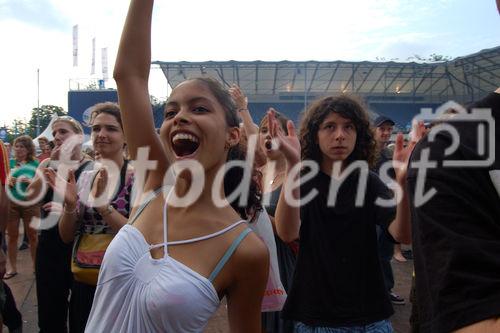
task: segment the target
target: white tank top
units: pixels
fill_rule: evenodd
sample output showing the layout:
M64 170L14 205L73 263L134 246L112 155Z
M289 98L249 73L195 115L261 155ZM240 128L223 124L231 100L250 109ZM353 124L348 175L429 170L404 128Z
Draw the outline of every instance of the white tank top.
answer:
M196 242L218 236L245 222L239 221L216 233L194 239L172 242L167 242L167 198L164 206L163 217L164 243L153 245L148 244L140 231L130 224L123 226L108 247L100 270L98 282L93 304L85 330L86 333L116 333L120 332L141 333L153 333L166 332L171 333L202 332L208 321L217 309L220 303L213 281L239 244L250 231L247 227L233 242L208 278L201 275L168 255L168 246ZM150 249L164 247L164 258L157 259L151 258ZM136 214L130 221L131 224L153 198L139 208Z

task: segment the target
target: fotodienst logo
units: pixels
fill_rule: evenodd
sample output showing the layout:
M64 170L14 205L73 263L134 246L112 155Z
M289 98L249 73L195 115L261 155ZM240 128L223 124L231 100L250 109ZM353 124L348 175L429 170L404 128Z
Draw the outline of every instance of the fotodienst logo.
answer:
M383 207L397 206L403 196L402 186L390 176L390 169L413 169L416 179L412 205L418 207L429 201L437 192L435 188L426 188L425 184L429 170L437 168L487 168L495 162L495 122L490 109L473 109L469 112L458 103L450 101L433 110L429 108L422 108L420 113L414 118L414 126L421 120L429 125L425 140L429 143L421 147L419 156L413 156L410 164L390 160L380 165L378 177L392 190L393 197L376 197L373 204ZM187 207L198 199L206 186L211 186L212 200L217 207L225 207L235 200L241 208L247 205L251 183L258 138L256 134L248 136L246 160L230 160L219 168L209 183L206 178L206 171L199 160L182 160L171 163L163 178L163 193L165 198L179 177L184 177L189 173L190 185L186 193L179 198L175 192L170 196L169 205ZM79 162L73 158L81 148L82 138L76 136L65 141L59 149L57 158L43 168L38 168L35 172L38 184L37 189L24 186L27 182L21 178L6 184L5 188L9 199L19 205L30 206L41 203L49 187L53 190L55 194L45 217L41 219L34 219L30 225L38 229L47 229L56 225L62 214L65 194L68 186L67 180L70 170L75 171L79 166ZM317 161L304 160L288 168L287 176L282 185L283 195L289 206L298 207L305 205L320 195L317 189L312 189L307 193L300 193L300 197L294 196L294 190L313 179L321 172L327 173L330 177L327 206L334 207L341 192L341 186L352 173L357 173L356 195L354 205L359 208L365 204L370 168L365 160L353 161L347 165L339 161L333 163L331 172L325 172ZM139 147L135 160L130 161L134 171L131 206L139 206L152 195L152 191L144 192L147 177L150 172L157 170L158 162L149 158L150 147ZM78 192L89 193L88 197L79 198L79 202L89 207L101 207L108 204L118 190L120 169L113 160L100 159L94 162L92 172L97 173L102 168L106 169L109 176L105 191L95 199L90 188L82 189L80 183ZM233 168L243 168L243 177L231 193L221 193L227 172ZM439 162L431 159L431 149L437 138L443 136L447 138L443 142L449 143L439 158ZM266 179L275 179L277 162L272 160L267 162ZM467 145L467 150L473 158L465 159L463 154L456 154L461 145ZM47 168L56 173L56 177L49 186L46 176ZM409 135L412 142L422 139L415 136L417 125ZM268 205L270 196L262 196L262 206ZM269 185L264 181L263 192L269 192ZM279 145L275 144L273 149L280 149ZM84 186L91 186L90 182Z

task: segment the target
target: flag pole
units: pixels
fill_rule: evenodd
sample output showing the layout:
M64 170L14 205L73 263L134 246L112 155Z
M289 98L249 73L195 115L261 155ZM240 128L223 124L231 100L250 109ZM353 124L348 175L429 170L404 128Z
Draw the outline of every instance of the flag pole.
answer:
M37 72L37 105L36 124L36 135L39 136L40 126L40 70L38 67Z

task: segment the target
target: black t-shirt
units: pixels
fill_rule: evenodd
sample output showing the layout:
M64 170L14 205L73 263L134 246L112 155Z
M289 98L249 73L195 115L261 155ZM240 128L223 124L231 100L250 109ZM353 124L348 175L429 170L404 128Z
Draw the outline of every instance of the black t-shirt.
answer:
M321 172L317 176L301 186L301 195L303 199L313 188L320 192L312 201L301 206L300 250L298 256L292 285L284 309L284 317L313 326L333 327L363 325L386 319L394 313L386 291L379 261L377 244L376 225L386 228L395 216L395 207L383 208L374 204L376 198L392 198L392 191L386 187L375 173L369 171L365 200L363 206L355 207L355 201L359 172L353 173L346 178L339 189L335 207L327 207L331 177Z
M446 160L480 160L485 158L478 153L477 122L452 122L460 135L460 143L457 150L451 156L445 156L445 149L451 145L451 136L442 131L431 143L426 137L419 143L412 154L410 168L408 172L408 187L412 211L414 260L416 277L416 289L421 327L424 332L449 332L485 319L500 316L500 199L489 172L500 169L498 157L490 167L443 167L442 162ZM437 162L437 168L428 169L424 187L426 192L432 187L438 192L428 202L418 207L414 205L418 171L414 166L425 150L429 150L429 160ZM496 156L499 157L500 105L500 94L491 94L474 107L483 107L490 106L496 122Z
M380 176L380 170L382 166L386 163L390 161L391 161L392 164L392 158L393 152L389 149L386 147L380 151L375 164L372 170ZM395 179L395 171L393 167L392 166L386 171L387 175L393 179Z

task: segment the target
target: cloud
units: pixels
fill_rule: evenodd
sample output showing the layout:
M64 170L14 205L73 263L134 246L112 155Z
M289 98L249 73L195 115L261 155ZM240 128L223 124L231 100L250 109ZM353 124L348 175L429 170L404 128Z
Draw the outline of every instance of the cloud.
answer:
M61 31L67 29L69 25L69 21L58 11L57 7L53 6L50 0L10 0L2 2L0 13L0 20L14 18L19 21L44 29L52 30L52 29Z
M427 56L431 53L439 53L455 57L497 45L498 17L492 1L490 7L464 0L453 2L446 0L432 1L390 0L340 1L312 0L263 0L245 1L215 0L209 1L186 0L182 1L156 1L154 10L152 42L152 59L165 61L252 60L373 60L377 57L405 59L416 54ZM4 78L0 83L0 90L8 93L2 95L2 110L1 119L28 114L32 107L36 105L36 68L41 70L40 104L55 104L66 108L69 80L77 78L98 78L100 74L90 76L91 42L95 36L97 47L97 73L100 73L100 48L108 47L108 67L111 74L129 1L115 0L0 0L0 42L5 52L1 53L0 70ZM154 95L162 96L166 90L166 83L160 71L155 69L151 74L150 90ZM72 68L72 45L71 26L79 25L79 68ZM473 20L485 26L470 25Z
M0 72L4 78L0 82L0 91L2 91L2 122L8 122L15 118L21 118L28 117L32 108L37 106L37 68L40 68L40 104L54 104L66 107L66 95L68 87L68 79L71 73L67 70L71 68L71 42L65 44L64 40L70 40L71 36L54 30L41 30L29 24L13 20L2 20L0 24L0 31L9 31L13 33L0 33L0 44L4 46L0 63Z

